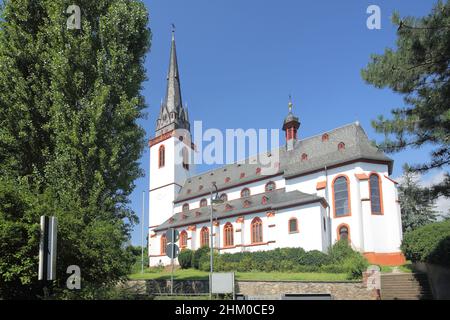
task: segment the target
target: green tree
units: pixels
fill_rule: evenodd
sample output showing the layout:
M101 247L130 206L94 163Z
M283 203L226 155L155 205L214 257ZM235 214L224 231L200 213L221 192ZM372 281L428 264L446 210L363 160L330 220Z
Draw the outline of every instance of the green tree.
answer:
M411 231L417 229L417 228L435 221L437 213L435 210L434 201L430 195L429 191L425 188L420 187L417 181L415 174L406 166L404 168L404 174L401 182L398 187L400 205L401 211L403 232Z
M140 0L79 0L75 1L55 0L5 0L0 10L0 178L0 198L0 241L3 245L0 260L0 294L2 298L35 297L40 294L37 283L37 262L39 214L56 215L59 224L58 253L58 288L64 287L67 266L74 264L81 267L83 288L92 289L85 297L95 297L95 289L113 284L128 272L134 260L130 251L125 250L124 244L129 239L132 226L137 222L137 217L128 205L135 179L142 175L138 162L144 146L144 131L136 121L143 116L144 100L140 92L145 77L144 60L150 45L150 31L148 27L148 12ZM66 25L69 14L64 13L73 2L81 8L81 30L67 30Z
M402 20L398 13L394 14L392 20L398 26L397 35L397 50L387 48L382 55L375 54L371 56L371 61L362 72L363 79L378 88L388 87L395 92L404 96L405 107L392 110L392 119L380 116L372 124L376 131L385 134L385 139L381 146L386 152L397 152L409 147L419 148L427 144L433 146L430 161L412 166L412 170L422 173L435 168L446 168L450 163L450 153L449 149L450 137L450 70L449 66L450 58L450 2L438 1L430 14L422 18L407 17ZM447 172L446 178L440 183L433 186L431 190L434 197L443 196L450 197L450 177Z

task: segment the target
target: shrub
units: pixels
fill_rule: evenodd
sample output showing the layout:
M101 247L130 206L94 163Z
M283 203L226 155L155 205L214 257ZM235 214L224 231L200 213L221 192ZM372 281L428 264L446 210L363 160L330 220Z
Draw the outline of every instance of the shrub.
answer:
M192 265L195 269L199 269L200 265L199 264L200 260L204 255L208 255L210 248L206 246L205 246L196 250L193 255L192 261Z
M353 255L349 257L348 257L342 262L343 268L347 274L348 279L357 279L362 277L362 273L367 269L368 265L368 263L365 257L363 257L360 253L356 252L355 251Z
M188 249L183 249L180 253L178 257L178 261L181 268L183 269L187 269L192 267L192 262L194 253L192 250Z
M311 250L313 251L306 252L298 258L298 263L301 265L315 266L319 267L323 265L329 264L331 261L330 256L320 251L316 250Z
M407 259L413 262L425 262L443 265L446 266L450 266L450 220L432 223L416 229L405 234L401 247L402 251Z
M348 243L348 241L342 239L338 241L330 248L328 253L330 258L333 263L337 263L342 261L347 258L353 255L355 251L354 251Z

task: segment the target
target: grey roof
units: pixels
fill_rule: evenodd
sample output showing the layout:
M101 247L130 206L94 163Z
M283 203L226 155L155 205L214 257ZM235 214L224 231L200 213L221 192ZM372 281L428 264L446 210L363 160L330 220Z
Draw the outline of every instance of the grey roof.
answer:
M176 129L185 129L189 130L190 126L187 114L187 110L183 107L182 103L180 83L180 79L177 60L175 39L173 31L172 33L171 49L170 54L169 67L167 79L167 86L165 99L160 108L160 112L157 121L155 136L159 136L164 133Z
M228 201L222 204L214 205L214 218L222 219L233 216L249 213L274 210L290 206L299 206L303 204L325 201L323 197L320 197L314 194L309 194L298 191L285 192L285 188L234 200ZM158 231L164 230L170 227L175 227L194 224L210 220L210 206L205 206L207 207L195 208L188 211L175 214L168 220L153 230ZM267 197L267 204L262 204L263 195ZM249 201L249 207L244 207L245 201ZM231 205L232 209L230 210L226 210L226 205Z
M392 170L393 160L371 143L359 123L353 123L329 131L322 134L307 138L296 142L293 150L289 151L282 147L269 153L263 153L245 160L239 163L231 164L188 178L175 200L176 203L192 198L201 196L210 192L211 184L215 182L219 190L236 186L258 179L270 178L270 176L261 176L256 170L259 166L256 159L262 159L258 162L266 163L268 157L274 157L279 151L279 168L273 175L283 174L285 178L289 178L306 173L344 163L361 159L384 162L388 163L389 175ZM342 141L346 147L342 150L338 150L338 145ZM323 142L321 136L328 133L328 140ZM307 154L307 160L302 160L302 154ZM228 182L224 182L227 177L230 178ZM245 177L240 177L243 172Z

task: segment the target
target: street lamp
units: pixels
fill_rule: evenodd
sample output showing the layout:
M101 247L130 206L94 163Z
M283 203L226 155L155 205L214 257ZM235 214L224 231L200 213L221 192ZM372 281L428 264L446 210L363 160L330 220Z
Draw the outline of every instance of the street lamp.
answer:
M211 239L210 244L210 279L209 283L210 299L212 298L212 284L213 262L213 209L213 205L216 204L220 204L224 202L219 196L218 193L218 189L215 183L211 184L213 185L215 193L215 197L213 199L213 190L211 190L210 195L210 235Z

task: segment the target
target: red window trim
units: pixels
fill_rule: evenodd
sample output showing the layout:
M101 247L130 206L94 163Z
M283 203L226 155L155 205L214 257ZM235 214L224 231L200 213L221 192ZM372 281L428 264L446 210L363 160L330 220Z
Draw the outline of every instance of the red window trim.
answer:
M241 198L243 198L251 196L251 193L249 188L243 188L241 191L240 196L241 194ZM245 191L248 190L248 196L243 196L244 191Z
M209 245L210 240L209 242L210 235L208 227L204 226L201 230L200 233L200 247L207 246L209 247L210 243ZM206 240L207 238L206 245L204 239L205 238L204 234L206 233L207 235Z
M371 214L374 215L384 215L383 197L382 186L382 182L381 177L378 173L374 172L370 172L368 182L369 194L371 209ZM370 179L372 175L376 175L378 178L378 183L380 198L380 206L381 212L372 212L372 200L370 186Z
M187 232L184 230L180 232L180 239L179 241L180 245L180 249L181 247L182 249L187 247L187 239L188 241Z
M263 243L263 226L262 221L259 217L255 217L252 221L250 227L251 225L251 243L254 244ZM258 225L260 229L260 239L255 239L256 235L254 231L254 230ZM262 240L260 241L255 241L257 240Z
M223 228L224 232L223 238L224 248L233 247L234 245L234 230L233 225L229 222L227 222L224 226ZM228 240L230 240L230 244L227 240L227 238L230 238ZM230 236L228 237L227 232L228 233L230 233Z
M164 233L161 237L160 242L160 251L161 255L165 255L166 253L167 240L165 235Z
M345 223L340 223L342 224L339 224L336 230L337 232L337 239L339 242L340 238L340 230L342 227L346 227L348 232L348 241L350 244L351 240L351 233L349 225Z
M276 183L274 181L270 181L266 183L265 188L265 192L269 192L277 190L276 189ZM271 184L273 184L273 186L274 186L272 190L268 190L268 186Z

